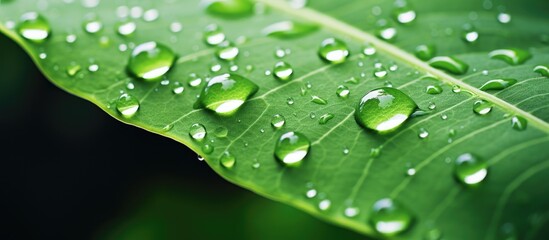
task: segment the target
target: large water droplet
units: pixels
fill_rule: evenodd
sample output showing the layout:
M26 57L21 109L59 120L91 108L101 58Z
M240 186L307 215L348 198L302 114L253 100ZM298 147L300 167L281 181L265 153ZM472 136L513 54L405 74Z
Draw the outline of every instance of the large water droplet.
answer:
M223 74L212 78L203 89L198 100L195 105L195 107L202 107L213 111L222 116L229 116L235 113L247 99L258 91L258 86L248 79L236 74Z
M308 138L304 135L300 133L296 132L287 132L280 137L276 144L274 153L278 160L284 165L290 167L294 167L302 165L302 161L308 153L310 146L310 142Z
M196 124L192 124L189 131L189 134L191 138L197 141L203 141L205 138L207 134L207 132L205 126L199 123L194 123Z
M138 99L129 94L125 93L126 94L123 94L117 99L116 104L116 109L117 109L119 113L121 113L123 117L129 118L135 115L137 112L140 106Z
M220 159L220 164L224 167L228 169L229 169L233 168L236 163L236 157L231 154L231 153L227 151L225 152L224 152Z
M511 120L511 124L513 129L520 131L522 131L526 130L528 122L526 119L520 116L513 116Z
M375 202L372 209L370 218L370 222L376 231L383 235L388 237L397 235L402 232L406 231L411 225L413 220L412 214L406 209L395 202L391 199L385 198Z
M430 44L423 44L425 45L420 45L416 47L415 52L416 57L424 61L427 61L431 59L436 53L436 48L434 45Z
M513 85L518 82L517 81L516 79L494 79L492 80L491 80L482 85L479 89L484 91L491 90L501 90Z
M209 24L205 29L203 36L204 41L209 45L215 46L225 41L225 35L222 30L218 25L214 24Z
M417 105L409 96L397 89L388 87L382 87L384 88L375 89L367 93L360 101L355 112L355 119L360 125L368 129L381 133L385 133L394 130L404 123L417 108Z
M254 13L254 6L250 0L206 0L202 2L205 7L207 13L220 17L227 18L239 18L249 16Z
M276 63L273 69L273 74L276 78L280 80L285 81L291 80L292 77L294 72L292 66L289 64L285 62L281 61L281 62Z
M528 51L520 49L515 48L512 48L508 49L501 49L495 50L489 53L489 57L493 59L498 59L503 61L511 65L518 65L523 63L532 57L532 55Z
M262 33L267 36L275 37L280 38L290 38L299 37L315 31L319 28L317 25L305 23L289 21L283 21L281 22L274 23L266 27L262 31Z
M232 61L233 60L237 57L239 53L239 49L233 44L230 42L226 41L218 45L216 52L216 56L220 59L228 61Z
M284 116L283 116L279 114L274 114L271 120L271 124L274 128L278 129L283 127L285 124L285 120Z
M128 64L129 71L134 75L145 80L157 80L170 70L176 57L173 51L169 48L161 44L154 42L147 42L139 45L133 50Z
M451 73L461 75L461 74L465 74L467 72L469 65L464 62L456 58L447 56L437 56L428 61L429 64L433 67L450 72Z
M549 77L549 68L548 66L540 65L539 65L534 67L533 71L538 73L542 75L542 76Z
M473 106L473 110L476 114L481 115L485 115L491 112L493 106L492 103L488 102L484 100L478 100L474 102Z
M323 41L318 51L320 57L327 62L335 64L341 63L345 62L350 53L346 44L342 41L338 39L332 38L328 38Z
M36 43L40 43L46 40L50 34L51 30L50 26L47 20L36 12L31 12L21 15L21 22L17 26L17 30L20 35L24 38L31 41Z
M469 185L475 185L483 181L486 177L488 172L487 170L487 166L486 162L481 159L477 156L470 153L465 153L459 156L458 156L455 162L455 175L458 180L464 184Z

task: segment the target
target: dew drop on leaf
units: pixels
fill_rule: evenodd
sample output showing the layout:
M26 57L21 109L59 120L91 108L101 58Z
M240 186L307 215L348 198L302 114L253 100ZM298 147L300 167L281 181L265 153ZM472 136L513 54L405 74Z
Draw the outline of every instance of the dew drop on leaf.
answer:
M216 55L218 58L227 61L231 61L235 59L238 55L239 53L239 49L232 43L228 41L225 41L217 46Z
M217 127L213 132L213 133L216 137L221 138L227 137L229 131L227 131L229 130L225 127L220 126L222 127Z
M395 40L397 36L397 29L394 27L382 27L376 31L378 37L384 40L391 42Z
M66 67L66 72L68 76L73 77L81 70L81 66L77 64L71 64Z
M17 32L24 38L28 40L36 43L40 43L46 40L49 36L51 32L51 28L48 21L42 16L35 12L29 12L21 15L21 22L17 26Z
M135 22L131 21L127 21L125 22L121 22L116 25L116 29L118 34L122 36L129 36L133 34L137 28L137 26Z
M209 0L205 1L202 1L203 5L205 8L206 12L210 14L218 17L227 18L240 18L252 15L254 12L254 8L253 3L249 0Z
M500 49L492 51L489 53L489 57L493 59L496 59L501 60L511 65L519 65L525 62L533 56L528 51L520 49L515 48L511 48L509 49Z
M522 131L526 130L528 122L526 119L520 116L513 116L511 120L511 122L512 128L518 131Z
M318 205L319 210L324 211L328 210L331 206L331 201L327 199L323 199L325 200L320 201Z
M214 24L211 24L207 26L206 27L203 34L203 38L205 42L209 45L214 46L218 45L225 41L225 35L222 30L218 25Z
M518 82L517 81L516 79L492 79L494 80L490 80L483 84L479 89L484 91L491 90L501 90L511 86Z
M323 114L319 119L319 124L323 125L327 123L332 119L336 116L335 115L330 113L325 113L327 114Z
M174 88L173 88L172 92L177 95L183 93L185 88L182 86L178 86Z
M464 153L456 158L455 163L455 170L454 168L455 175L458 181L466 185L474 185L478 184L483 181L486 177L488 172L487 170L487 166L486 162L475 155L470 153Z
M497 17L498 22L503 23L501 24L506 24L510 22L511 20L512 19L510 14L503 12L502 12L498 14Z
M202 152L206 154L210 154L214 151L214 147L212 145L208 144L204 144L201 148Z
M273 75L278 79L282 81L286 81L291 80L292 77L294 72L292 66L289 64L285 62L281 61L281 62L276 63L273 69Z
M124 93L117 99L116 104L116 108L121 115L122 113L122 117L129 118L135 115L139 109L140 105L138 99L129 94L125 93Z
M128 65L128 70L135 76L145 80L151 80L149 81L157 80L170 70L176 57L173 51L169 48L161 44L154 42L147 42L136 46L132 52Z
M221 116L228 116L232 115L244 104L247 99L258 91L258 86L248 79L236 74L224 74L222 75L216 76L210 79L202 91L195 105L196 109L202 107L213 111Z
M231 154L231 153L227 151L225 152L224 152L220 159L220 163L223 167L228 169L232 169L236 163L236 157Z
M375 47L373 45L369 44L365 44L363 47L362 52L365 56L371 56L375 55L377 51Z
M374 68L374 74L373 72L374 77L379 78L385 78L388 74L388 72L386 68L381 64L376 64L376 66Z
M485 115L491 112L493 106L491 103L484 100L476 100L473 105L473 112L479 115Z
M345 62L350 53L346 44L342 41L338 39L332 38L328 38L323 41L318 51L319 56L328 63L337 64Z
M466 43L475 43L479 38L479 34L473 26L469 24L466 24L463 31L462 38Z
M284 126L286 121L283 115L278 114L274 114L271 120L271 124L275 129L279 129L283 127Z
M387 87L382 87L384 88L375 89L364 95L359 103L355 112L355 119L361 126L379 133L386 133L394 130L404 123L417 108L417 104L407 95L398 89Z
M195 123L193 124L192 124L189 130L189 136L193 139L200 142L204 140L207 134L207 132L205 126L199 123Z
M310 189L306 191L305 196L310 199L313 198L317 196L317 190L315 189Z
M391 199L387 198L379 200L375 202L372 208L370 215L370 222L373 227L376 231L384 236L388 237L395 236L409 229L413 221L413 217L411 213L406 209Z
M337 96L341 98L347 98L349 96L350 92L349 88L343 85L339 85L337 88L336 93Z
M452 92L456 93L460 93L461 91L461 87L459 85L456 85L452 86Z
M534 67L533 71L542 75L542 76L549 77L549 67L547 66L542 65L538 65Z
M418 136L420 139L424 139L428 137L429 136L429 132L425 129L424 128L420 128L418 135Z
M434 45L430 44L422 44L424 45L420 45L415 48L415 53L416 57L424 61L427 61L434 57L434 56L436 53L436 48Z
M441 87L438 85L428 85L425 90L425 92L432 95L436 95L442 93L443 91L442 87Z
M83 27L84 31L88 33L93 34L100 32L103 28L103 23L98 19L94 16L89 16L88 19L83 22Z
M313 24L305 23L290 21L280 21L282 22L277 22L270 25L266 27L262 30L262 33L267 36L279 38L284 39L294 38L302 36L313 32L317 30L318 26Z
M288 132L281 135L276 144L274 154L279 161L285 166L290 167L296 167L301 165L303 160L309 152L310 146L310 142L308 138L304 135L298 132Z
M346 207L344 211L344 215L347 217L353 217L357 216L360 212L360 210L358 208L354 207Z
M398 23L404 24L408 24L413 22L416 18L416 12L411 8L407 6L397 7L393 12L393 15L395 19Z
M466 73L469 67L466 63L456 58L447 56L437 56L428 61L429 65L438 69L444 70L451 73L461 75Z
M314 95L312 96L311 97L311 102L321 105L325 105L329 102L328 101L321 97Z

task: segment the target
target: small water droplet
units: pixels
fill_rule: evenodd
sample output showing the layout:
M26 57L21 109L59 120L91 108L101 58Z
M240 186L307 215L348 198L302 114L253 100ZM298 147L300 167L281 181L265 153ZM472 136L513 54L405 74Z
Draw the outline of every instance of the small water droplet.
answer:
M320 201L318 205L318 207L321 211L325 211L329 209L331 206L331 201L327 199L323 199L325 200Z
M420 139L424 139L428 137L429 136L429 132L425 129L424 128L420 128L418 135Z
M129 71L134 75L142 79L152 81L157 80L170 70L176 57L173 51L169 48L161 44L154 42L147 42L139 45L133 49L128 65Z
M312 119L316 118L316 113L312 112L309 114L310 119L311 118Z
M350 92L349 88L343 85L339 85L336 91L336 95L341 98L346 98L348 97Z
M387 76L388 75L388 71L387 70L383 65L379 64L374 67L374 77L379 78L383 78Z
M117 31L118 34L122 36L129 36L133 34L137 28L136 22L128 21L126 22L122 22L118 23L116 27Z
M30 41L37 43L41 43L46 40L49 36L51 32L51 28L48 21L42 16L35 12L29 12L21 15L21 22L17 26L17 30L20 35L24 38Z
M512 128L519 131L523 131L526 130L528 122L526 119L520 116L513 116L511 120Z
M414 168L408 168L406 172L407 175L410 176L414 176L416 173L416 169Z
M227 61L231 61L235 59L239 54L239 49L233 44L230 42L226 41L218 45L216 52L216 56L220 59Z
M151 22L157 20L159 16L159 11L156 9L148 9L150 10L146 10L143 14L143 20L147 22Z
M441 87L437 85L428 85L426 88L425 92L429 94L434 95L442 93L443 91L442 87Z
M317 190L315 189L309 189L308 191L307 189L305 196L306 194L306 197L310 199L316 197L317 195Z
M224 167L228 169L232 169L236 163L236 157L233 156L230 152L226 151L227 152L224 152L220 159L220 164Z
M382 150L382 146L375 148L371 148L370 151L370 155L372 158L376 158L376 157L380 156Z
M199 123L196 123L192 124L189 130L189 134L191 138L195 140L200 142L204 140L207 134L207 132L205 126Z
M327 114L323 114L319 119L319 124L323 125L327 123L332 119L336 116L335 115L330 113L325 113Z
M445 114L441 115L441 117L442 120L447 120L448 118L449 117Z
M103 28L103 23L98 19L94 16L89 16L85 22L84 20L83 26L84 30L88 33L93 34L100 32Z
M139 109L140 105L138 99L129 94L125 93L124 93L117 99L116 104L116 108L121 115L126 118L130 118L136 114Z
M174 88L172 89L174 90L172 90L174 94L178 94L176 95L183 93L185 88L182 86L178 86Z
M436 104L433 102L429 102L428 105L428 109L432 110L436 109Z
M214 151L214 147L209 144L204 144L201 148L202 151L206 154L210 154Z
M81 70L81 66L77 64L73 64L75 63L71 64L66 67L66 71L67 75L71 76L69 77L73 77Z
M227 18L240 18L249 16L254 13L254 5L252 1L246 0L210 0L206 1L203 1L203 5L207 13L218 17Z
M77 36L73 34L68 34L65 39L66 42L68 43L72 43L76 42L77 38Z
M486 177L488 172L487 170L487 166L486 162L481 159L477 156L470 153L465 153L457 157L455 161L455 175L458 180L462 183L468 185L474 185L478 184L483 181Z
M512 19L510 14L503 12L502 12L498 14L497 18L498 22L503 23L501 24L506 24L510 22L511 20Z
M360 210L356 207L346 207L344 211L344 215L347 217L353 217L357 216L360 212Z
M172 22L169 27L169 28L172 33L177 33L181 31L183 27L181 23L179 22Z
M372 208L370 216L370 222L376 231L384 236L388 237L395 236L409 229L413 221L413 218L410 212L399 204L392 200L393 199L385 198L375 202Z
M542 75L542 76L549 77L549 67L547 66L542 65L538 65L534 67L533 71Z
M310 142L308 138L304 135L300 133L296 132L288 132L283 134L282 134L276 144L274 153L277 158L284 166L291 167L296 167L301 165L303 160L309 152L310 146Z
M494 79L492 80L491 80L482 85L479 89L484 91L491 90L501 90L511 86L518 82L517 81L516 79Z
M355 112L355 119L361 126L379 133L386 133L394 130L404 123L417 108L417 104L406 94L395 88L383 87L384 88L374 89L363 96Z
M285 62L281 61L281 62L276 63L273 69L273 75L278 79L282 81L286 81L291 80L292 77L294 72L291 65Z
M346 155L348 155L350 152L349 148L345 147L343 150L343 154Z
M88 71L91 72L97 72L99 69L99 65L97 64L92 64L88 66Z
M290 21L282 21L280 22L276 22L266 27L261 31L264 35L283 39L294 38L302 36L308 34L317 30L318 26L313 24Z
M285 124L286 120L285 120L284 116L283 116L279 114L274 114L271 120L271 125L276 129L282 128Z
M223 138L227 137L228 133L228 129L224 127L220 126L222 127L218 127L214 130L213 134L217 137L219 138Z
M460 93L461 91L461 87L459 85L456 85L452 86L452 92L456 93Z
M319 56L328 63L337 64L345 62L347 58L350 54L347 45L342 41L338 39L332 38L328 38L323 41L318 51Z
M484 100L478 100L474 102L473 109L474 113L478 114L479 115L485 115L491 112L493 106L491 103Z
M408 24L413 22L416 18L416 13L414 10L409 7L405 6L397 8L393 11L393 15L395 19L398 23L404 24Z
M471 24L466 24L465 26L464 24L462 38L466 43L475 43L479 38L479 34Z
M377 36L382 39L387 41L391 42L395 40L397 36L397 29L394 27L382 27L377 30Z
M362 53L366 56L371 56L375 55L377 50L376 49L373 45L369 44L365 44L363 48L363 49Z
M503 61L511 65L519 65L525 62L533 56L528 51L520 49L515 48L511 48L509 49L500 49L492 51L489 53L489 57L493 59L498 59Z
M469 67L466 63L456 58L447 56L437 56L428 61L429 65L438 69L444 70L449 72L455 74L461 75L466 73Z
M214 24L209 24L205 29L203 36L204 41L209 45L214 46L218 45L225 41L225 35L222 30L218 25Z
M430 44L422 44L424 45L420 45L415 48L415 56L424 61L427 61L433 58L433 57L436 53L436 48L434 45Z
M329 102L321 97L314 95L312 96L311 97L311 102L321 105L325 105Z
M286 103L289 105L293 105L295 101L294 100L292 97L288 97L290 98L287 98Z
M224 74L211 78L210 80L201 92L200 96L195 105L196 108L202 107L213 111L219 115L224 116L229 116L233 114L244 104L247 99L258 91L258 86L248 79L236 74Z

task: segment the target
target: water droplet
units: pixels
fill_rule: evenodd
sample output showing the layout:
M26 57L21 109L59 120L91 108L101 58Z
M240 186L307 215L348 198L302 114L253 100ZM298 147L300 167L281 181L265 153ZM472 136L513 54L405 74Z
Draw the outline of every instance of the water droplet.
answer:
M515 48L512 48L508 49L500 49L492 51L489 53L489 57L493 59L498 59L503 61L511 65L518 65L523 63L532 57L532 55L528 51L520 49Z
M311 102L321 105L325 105L329 102L328 101L318 96L314 95L312 96L311 97Z
M518 82L517 81L516 79L493 79L495 80L491 80L482 85L479 89L484 91L491 90L501 90L513 85Z
M200 86L198 85L202 84L202 78L197 77L195 74L191 74L188 79L187 82L189 86L194 88L195 87Z
M373 45L369 44L365 44L365 47L364 45L362 53L366 56L371 56L375 55L377 51L375 47Z
M219 138L223 138L227 137L228 133L228 129L224 127L220 126L222 127L218 127L214 130L213 134L217 137Z
M279 114L274 114L271 120L271 125L276 129L282 128L285 124L286 119L285 121L285 117Z
M233 44L230 42L226 41L218 45L216 52L216 56L220 59L228 61L232 61L233 60L237 57L239 53L239 49Z
M70 34L66 36L65 41L68 43L72 43L76 42L77 38L77 36L73 34Z
M434 45L430 44L423 44L425 45L420 45L416 47L415 52L416 57L424 61L427 61L431 59L436 53L436 48Z
M170 70L176 57L173 51L169 48L161 44L154 42L147 42L139 45L133 49L128 65L129 71L134 75L145 80L157 80Z
M37 43L41 43L47 39L51 32L51 28L47 20L42 16L35 12L29 12L21 15L21 22L17 26L17 30L20 35L24 38L30 41Z
M201 148L202 151L206 154L210 154L214 151L214 147L209 144L204 144Z
M372 208L370 219L370 222L376 231L383 235L387 237L398 235L398 234L407 230L412 224L413 218L410 212L406 209L391 199L385 198L375 202Z
M312 112L309 114L310 119L311 118L312 119L316 118L316 113Z
M315 31L318 29L318 26L313 24L297 22L289 21L282 21L280 22L276 22L266 27L261 31L264 35L283 39L299 37Z
M295 101L294 100L292 97L287 98L287 101L286 101L288 105L293 105Z
M310 199L316 197L317 195L317 190L315 189L310 189L306 192L305 196L306 194L306 197Z
M367 93L361 100L357 107L355 114L356 121L362 126L368 129L381 133L385 133L394 130L404 123L417 108L416 103L406 94L395 88L383 87L384 88L375 89Z
M378 29L377 34L378 37L382 39L390 42L395 40L397 36L397 29L393 27L385 27Z
M212 78L203 89L198 100L195 105L196 108L201 107L211 110L222 116L229 116L235 113L247 99L258 91L258 86L248 79L236 74L223 74Z
M455 161L455 175L458 180L464 184L469 185L475 185L483 181L486 177L488 172L487 170L487 166L486 162L481 159L477 156L470 153L465 153L457 157Z
M86 32L92 34L94 34L100 32L103 28L103 23L97 19L96 20L95 16L90 16L92 17L88 17L88 19L83 23L83 27Z
M149 9L143 13L143 20L147 22L151 22L157 20L159 16L159 11L156 9Z
M419 132L418 134L419 138L424 139L428 137L429 136L429 132L425 129L424 128L420 128Z
M370 151L370 156L374 158L378 157L381 154L382 146L375 148L371 148Z
M527 126L528 123L526 119L520 116L513 116L511 120L512 128L519 131L523 131L526 130Z
M291 65L285 62L281 62L283 61L276 63L273 69L273 74L276 78L280 80L285 81L291 80L294 71L293 70Z
M407 175L410 176L414 176L416 173L417 172L415 168L408 168L406 172Z
M350 92L349 88L343 85L339 85L336 91L336 95L341 98L347 98L349 96Z
M320 201L318 205L318 207L321 211L325 211L329 209L331 206L331 201L327 199L323 199L325 200Z
M479 115L485 115L491 112L493 106L491 103L484 100L478 100L474 102L473 109L474 112Z
M181 23L179 22L172 22L169 27L170 31L174 33L177 33L181 31L183 27Z
M461 91L461 87L459 85L456 85L452 86L452 92L456 93L460 93Z
M383 78L387 76L388 75L388 71L387 70L383 65L379 64L374 67L374 77L379 78Z
M182 86L178 86L174 88L172 89L174 90L172 90L174 94L179 94L183 93L185 88Z
M310 142L308 138L304 135L300 133L296 132L289 132L282 134L276 144L274 153L278 160L284 165L288 167L296 167L301 165L303 160L309 152Z
M343 150L343 154L346 155L348 155L350 152L349 148L345 147Z
M428 109L430 110L434 110L436 108L436 104L432 102L429 102L428 105Z
M199 123L195 123L191 125L189 132L190 137L195 140L200 142L204 140L207 134L207 132L205 126Z
M71 64L67 66L66 71L67 74L72 77L76 75L81 69L81 66L77 64Z
M434 95L442 93L443 91L442 87L441 87L437 85L428 85L426 88L425 92L429 94Z
M137 112L140 106L138 99L126 93L124 93L117 99L116 104L116 109L117 109L119 113L121 113L123 117L129 118L135 115Z
M498 22L503 23L501 24L506 24L510 22L511 20L512 19L510 14L503 12L502 12L498 14L497 18Z
M220 17L225 18L240 18L252 15L254 12L254 7L253 3L249 0L210 0L206 1L203 1L204 6L207 13Z
M424 240L440 240L442 239L442 235L441 231L435 228L427 231L424 236Z
M136 23L131 21L126 21L128 22L122 22L118 23L116 29L117 29L117 33L121 35L122 36L128 36L132 35L135 31L137 27Z
M209 24L205 29L203 36L204 41L209 45L214 46L218 45L225 41L226 36L225 35L222 30L218 25L214 24Z
M549 77L549 67L547 66L541 65L539 65L534 67L533 71L542 75L542 76Z
M199 155L197 155L197 159L200 161L204 161L204 157L203 157Z
M327 123L332 119L336 116L335 115L330 113L325 113L327 114L323 114L319 119L319 124L322 124L323 125Z
M428 61L429 64L433 67L450 72L451 73L461 75L466 73L467 71L469 66L464 62L456 58L447 56L437 56Z
M471 24L467 24L463 27L463 31L462 38L466 43L472 43L476 42L479 38L479 34Z
M228 169L229 169L233 168L236 163L236 159L232 154L227 151L225 152L224 152L220 159L220 164L224 167Z
M346 44L342 41L338 39L332 38L328 38L323 41L318 51L319 56L324 60L329 63L336 64L345 62L350 53Z
M97 64L92 64L88 66L88 71L93 72L97 72L99 69L99 65Z
M358 215L360 211L358 208L354 207L346 207L344 211L344 215L347 217L354 217Z
M412 9L408 7L401 7L397 8L393 11L393 15L396 21L402 24L406 24L411 23L416 19L416 12Z
M441 117L442 120L447 120L448 118L449 117L445 114L441 115Z

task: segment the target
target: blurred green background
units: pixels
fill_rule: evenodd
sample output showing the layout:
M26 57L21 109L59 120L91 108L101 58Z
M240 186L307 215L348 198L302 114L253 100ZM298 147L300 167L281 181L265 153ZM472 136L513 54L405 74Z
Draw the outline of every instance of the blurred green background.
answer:
M327 224L295 209L266 199L246 190L236 187L217 176L205 163L197 160L197 155L179 143L118 122L92 104L62 91L46 80L23 51L15 44L4 36L0 36L0 123L2 142L0 177L2 183L0 200L3 216L8 222L1 227L0 239L252 239L365 239L356 233Z

